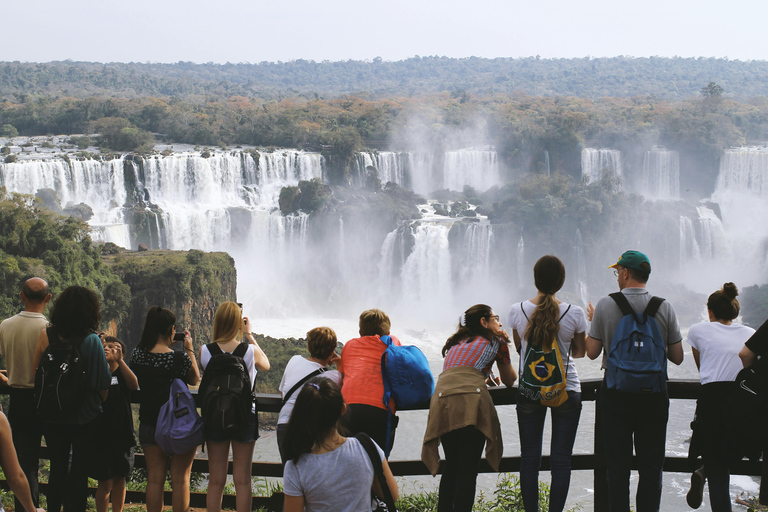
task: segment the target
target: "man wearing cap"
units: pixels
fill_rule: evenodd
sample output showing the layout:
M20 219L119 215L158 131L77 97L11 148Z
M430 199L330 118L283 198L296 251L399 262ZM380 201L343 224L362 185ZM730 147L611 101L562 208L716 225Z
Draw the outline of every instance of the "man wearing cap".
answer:
M38 337L48 324L43 312L51 297L48 285L44 279L34 277L24 283L20 296L25 306L24 310L16 315L0 323L0 352L6 359L8 383L11 388L8 419L11 426L13 443L17 453L20 465L27 478L35 507L39 506L38 471L42 430L35 406L34 393L35 370L32 361ZM15 510L21 511L25 509L17 499Z
M604 380L601 389L598 405L602 417L610 507L610 512L630 512L629 482L632 459L633 439L636 454L639 478L636 500L636 512L659 512L660 505L669 401L666 391L655 393L634 393L608 389ZM625 251L617 263L608 268L614 268L620 291L637 314L641 315L653 296L645 288L651 269L649 258L640 251ZM591 302L586 311L592 323L587 341L587 355L594 360L603 352L602 368L606 369L606 361L616 328L624 315L614 299L609 296L601 299L594 308ZM667 359L679 366L683 360L682 338L674 308L665 299L654 316L666 347Z

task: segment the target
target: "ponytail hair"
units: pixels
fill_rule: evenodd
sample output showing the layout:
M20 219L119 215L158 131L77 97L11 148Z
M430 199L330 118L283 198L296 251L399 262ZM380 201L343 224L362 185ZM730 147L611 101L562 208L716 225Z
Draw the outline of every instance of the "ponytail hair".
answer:
M148 310L143 330L137 348L147 351L151 350L157 343L160 336L169 337L176 322L176 315L169 310L158 306L152 306Z
M738 289L734 283L730 282L724 284L722 289L715 292L710 295L707 302L707 307L713 314L716 320L730 321L738 317L740 310L740 306L739 302L736 298L738 295Z
M471 307L463 314L457 330L447 341L442 350L443 358L451 348L464 340L480 336L488 340L503 339L495 334L489 329L482 326L481 319L489 320L493 312L490 306L482 304L478 304Z
M546 350L550 350L559 329L560 308L554 294L562 288L565 278L565 268L560 259L551 255L547 255L540 258L534 266L534 279L537 290L544 294L529 320L524 336L528 343L535 347L542 347Z
M283 444L286 459L293 460L295 464L303 454L310 453L314 445L322 445L335 428L344 411L344 403L339 386L330 379L318 376L312 379L302 387L296 399L293 411L288 423Z

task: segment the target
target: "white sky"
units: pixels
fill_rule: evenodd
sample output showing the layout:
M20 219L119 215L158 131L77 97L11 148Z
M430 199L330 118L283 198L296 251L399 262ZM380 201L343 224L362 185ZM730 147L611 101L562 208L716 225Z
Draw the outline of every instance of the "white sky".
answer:
M609 0L313 0L217 0L9 0L2 3L2 29L0 33L0 60L43 62L66 59L92 61L151 62L259 62L264 61L373 59L398 60L418 55L436 55L452 57L568 57L637 56L727 57L741 60L768 59L768 1L764 0Z

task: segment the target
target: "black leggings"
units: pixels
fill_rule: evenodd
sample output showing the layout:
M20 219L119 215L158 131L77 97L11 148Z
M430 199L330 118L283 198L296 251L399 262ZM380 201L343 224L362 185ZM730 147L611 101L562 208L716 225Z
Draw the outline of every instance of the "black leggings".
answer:
M445 454L445 462L439 490L438 512L471 512L474 502L476 486L476 481L483 449L486 439L483 433L471 426L452 431L440 437Z

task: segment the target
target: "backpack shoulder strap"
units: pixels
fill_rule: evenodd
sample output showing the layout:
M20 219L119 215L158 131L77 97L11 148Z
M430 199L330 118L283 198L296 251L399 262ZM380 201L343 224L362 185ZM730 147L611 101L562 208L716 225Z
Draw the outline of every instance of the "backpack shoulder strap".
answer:
M520 305L521 310L527 321L531 321L525 312L523 304L525 303L521 302Z
M609 294L609 295L616 303L619 308L624 316L633 315L637 319L636 313L630 304L625 296L622 292L617 292Z
M568 304L568 306L566 310L560 317L558 320L558 325L563 318L564 318L571 308L571 304Z
M373 466L375 476L379 483L384 495L382 497L387 506L387 510L391 512L397 512L392 495L383 472L383 465L379 454L371 438L365 432L360 432L355 437L361 444L365 450Z
M281 407L285 405L293 394L305 383L312 378L323 373L327 371L325 367L321 367L311 372L305 376L300 380L285 394L283 398Z
M212 358L215 355L223 354L224 352L223 351L216 342L212 342L205 345L209 352Z
M232 352L232 354L239 357L244 358L250 346L246 343L240 343L236 349Z
M644 311L644 317L654 317L661 305L666 299L656 296L652 296Z

